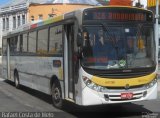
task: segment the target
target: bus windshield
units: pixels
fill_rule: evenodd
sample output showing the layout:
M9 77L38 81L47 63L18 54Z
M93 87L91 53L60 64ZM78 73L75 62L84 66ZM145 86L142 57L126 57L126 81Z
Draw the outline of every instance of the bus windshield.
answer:
M84 26L83 29L83 36L82 57L82 65L88 68L99 69L123 69L123 68L127 69L149 67L153 67L155 64L155 45L154 38L153 27L149 26L144 26L140 24L136 26L104 26L106 25L98 26Z

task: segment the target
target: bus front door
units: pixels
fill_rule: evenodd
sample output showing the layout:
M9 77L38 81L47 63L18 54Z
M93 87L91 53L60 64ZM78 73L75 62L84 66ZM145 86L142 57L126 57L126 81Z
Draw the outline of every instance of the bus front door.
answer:
M73 29L74 25L72 24L68 24L70 25L65 25L64 30L64 65L65 71L64 75L65 81L65 98L68 98L73 100L74 102L75 98L74 91L75 91L74 78L75 77L74 72L74 62L73 58L74 48L74 31Z

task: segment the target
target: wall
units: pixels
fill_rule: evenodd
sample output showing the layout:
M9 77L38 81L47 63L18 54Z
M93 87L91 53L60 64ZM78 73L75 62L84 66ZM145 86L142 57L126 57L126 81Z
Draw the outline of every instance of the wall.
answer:
M52 14L56 16L57 16L61 14L65 14L64 13L72 11L77 9L84 8L88 7L90 5L83 5L67 4L49 4L45 5L47 4L39 5L41 4L37 5L39 4L35 5L31 4L29 7L28 11L29 15L29 17L28 15L29 19L30 23L32 18L30 17L34 16L34 21L38 21L39 20L38 16L41 15L43 15L43 20L45 20L49 18L48 15L48 14Z

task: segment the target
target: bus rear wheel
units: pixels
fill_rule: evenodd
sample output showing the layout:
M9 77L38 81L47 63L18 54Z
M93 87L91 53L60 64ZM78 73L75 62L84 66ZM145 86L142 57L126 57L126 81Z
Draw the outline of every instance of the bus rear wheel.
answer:
M61 90L60 85L58 82L54 82L52 86L51 92L53 105L54 106L57 108L62 109L63 105L62 94Z
M16 88L20 88L20 85L18 72L15 72L14 76L14 80L15 86Z

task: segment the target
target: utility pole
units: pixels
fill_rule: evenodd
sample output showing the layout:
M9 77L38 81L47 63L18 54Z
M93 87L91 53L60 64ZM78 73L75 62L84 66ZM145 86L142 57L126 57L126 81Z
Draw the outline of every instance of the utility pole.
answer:
M156 13L155 17L156 21L155 28L155 33L156 47L156 55L157 65L158 63L158 59L159 45L159 27L158 23L159 17L159 0L156 0ZM157 70L158 72L158 68L157 66Z

